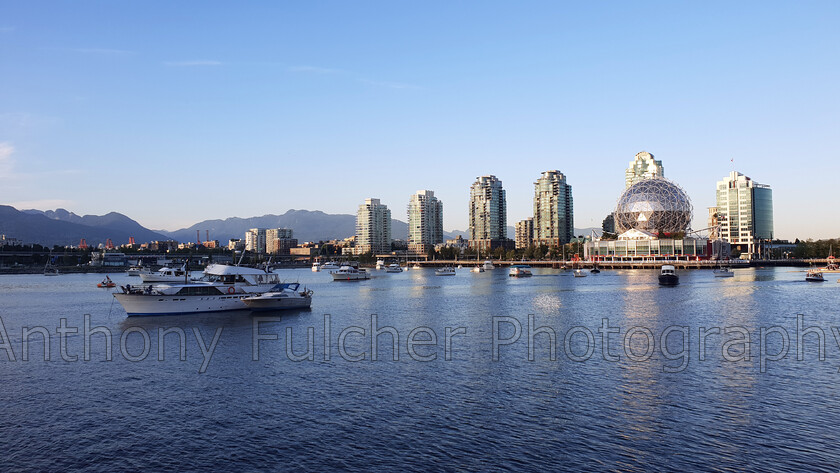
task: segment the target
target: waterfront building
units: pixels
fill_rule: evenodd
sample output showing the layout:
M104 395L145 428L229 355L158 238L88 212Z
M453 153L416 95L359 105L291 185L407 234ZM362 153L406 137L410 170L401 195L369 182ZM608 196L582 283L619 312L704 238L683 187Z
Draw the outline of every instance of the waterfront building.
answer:
M532 216L528 218L520 221L515 224L515 245L516 249L526 249L534 243L534 220Z
M585 259L599 261L657 261L710 259L713 250L708 239L696 238L658 238L655 234L642 230L632 229L620 234L617 240L596 240L585 243L584 248Z
M566 177L557 170L545 171L535 183L533 227L533 238L536 244L543 244L550 247L563 245L570 242L574 234L572 187L566 183Z
M506 199L505 192L502 186L502 182L493 175L479 176L471 186L470 193L469 224L470 247L479 249L483 251L499 247L510 248L514 246L512 240L507 239L506 220Z
M729 175L717 183L716 194L716 201L717 207L716 214L720 237L728 242L739 251L750 258L760 257L763 243L774 238L772 190L768 185L759 184L743 174L733 170Z
M252 228L247 231L245 235L245 250L254 253L259 253L257 254L265 253L266 249L266 229L262 228Z
M298 240L293 238L293 230L285 228L266 229L266 252L270 254L285 255L290 254L290 249L298 245Z
M625 173L625 189L642 180L659 177L664 177L664 169L660 160L655 160L653 155L645 151L641 151L635 155L634 160L630 164Z
M617 232L623 233L631 229L640 229L662 236L686 232L691 224L693 210L689 197L677 184L660 177L655 177L641 180L625 189L619 200L613 215Z
M356 235L356 246L354 250L354 254L362 254L370 252L377 254L389 253L391 250L391 213L386 205L381 204L380 199L368 198L365 203L360 205L357 212Z
M411 196L408 206L408 251L414 255L426 254L438 244L443 242L443 203L434 196L434 192L429 190L420 190Z

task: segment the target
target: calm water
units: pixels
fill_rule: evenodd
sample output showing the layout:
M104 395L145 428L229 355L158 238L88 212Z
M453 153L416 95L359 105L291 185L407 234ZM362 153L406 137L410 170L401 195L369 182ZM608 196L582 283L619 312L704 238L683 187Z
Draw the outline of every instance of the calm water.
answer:
M258 341L260 359L254 362L254 316L247 312L192 316L129 318L107 290L94 288L100 275L0 276L0 315L16 362L7 361L9 350L0 349L0 447L3 471L87 469L106 472L125 469L174 470L427 470L730 471L839 471L840 349L830 328L840 325L840 285L832 274L824 284L804 283L804 273L779 268L738 270L734 279L715 279L709 271L682 271L680 287L659 288L654 271L610 271L577 279L569 272L535 269L532 279L509 279L505 269L475 275L462 269L456 277L436 277L430 269L389 275L379 270L369 282L332 282L328 274L299 270L280 271L285 279L298 280L315 291L312 310L287 312L259 323L260 334L277 334L279 339ZM750 361L725 361L722 344L741 335L722 333L733 326L751 332ZM804 326L820 326L825 333L825 361L818 360L818 335L805 337L804 361L797 361L796 314L804 314ZM376 328L392 327L400 337L397 361L389 332L377 337L378 361L371 361L371 314L377 314ZM761 354L773 356L784 348L780 332L766 334L766 347L761 347L761 328L781 327L790 335L787 356L762 368ZM110 330L112 361L107 361L106 336L99 332L90 336L90 361L85 361L84 314L90 314L90 324ZM22 327L48 329L51 360L46 362L42 334L29 336L28 361L23 361ZM529 362L528 314L538 327L550 327L556 336L556 360L551 359L550 335L537 333ZM309 329L314 339L313 360L292 361L286 349L287 329L292 331L293 356L306 353ZM185 360L181 362L178 333L168 334L160 361L158 332L175 327L185 331ZM608 334L608 356L620 356L620 361L605 361L600 328L604 317L620 333ZM65 354L79 359L64 362L58 328L62 318L80 333L66 335ZM519 322L520 340L500 347L494 362L494 319L500 329L495 338L512 341ZM206 366L195 330L207 347L220 328L218 341ZM722 330L705 339L705 361L700 361L699 328ZM436 337L436 344L406 346L410 331L423 327L411 335L418 341ZM654 336L654 351L646 360L646 329ZM744 343L729 347L730 359L743 355ZM140 282L125 275L111 276L119 284ZM690 352L684 354L681 328L686 327ZM325 314L329 314L329 341L325 350ZM664 354L660 343L662 332L669 332ZM625 333L634 334L625 353Z

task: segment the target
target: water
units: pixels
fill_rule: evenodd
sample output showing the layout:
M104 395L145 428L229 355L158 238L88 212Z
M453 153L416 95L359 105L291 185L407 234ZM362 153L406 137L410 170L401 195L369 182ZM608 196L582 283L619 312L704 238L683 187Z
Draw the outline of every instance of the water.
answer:
M280 271L286 280L298 280L315 291L311 310L286 312L259 323L259 334L278 334L278 340L259 340L259 360L254 362L254 316L247 312L189 316L128 318L106 289L95 288L102 275L0 276L0 315L16 362L7 361L8 350L0 349L0 448L4 471L85 469L107 472L119 469L174 470L408 470L749 471L838 471L840 463L837 441L840 349L830 329L838 323L840 285L833 274L826 283L804 283L804 273L787 268L736 270L735 278L715 279L710 271L681 271L679 287L659 288L654 271L609 271L577 279L569 272L535 268L533 278L513 279L502 269L476 274L464 269L453 277L436 277L430 269L391 275L379 270L369 282L332 282L328 274L301 270ZM781 326L791 337L786 358L761 362L760 329ZM751 336L750 361L725 361L721 345L738 336L722 330L741 326ZM689 355L665 357L660 345L662 333L671 327L688 326ZM818 336L805 337L804 361L797 361L796 314L804 314L804 326L819 326L825 333L825 361L818 360ZM91 335L89 361L85 361L84 314L112 333L111 361L107 361L106 335ZM399 335L399 359L394 360L391 334L377 336L377 361L371 361L371 314L376 314L376 328L393 327ZM550 326L556 337L556 359L552 361L548 334L534 336L533 360L529 361L528 314L533 314L536 327ZM22 327L40 327L50 331L48 362L40 334L29 336L28 361L22 359ZM286 348L286 329L292 329L292 356L306 353L308 328L314 339L313 360L291 361ZM621 333L609 335L609 352L621 360L605 361L599 330L604 318ZM179 334L167 334L161 362L157 332L178 327L185 332L185 361L180 361ZM80 332L66 336L66 353L79 361L63 361L58 331L61 319ZM497 339L513 338L517 321L522 331L519 341L501 346L494 362L494 316L498 327ZM678 354L683 348L681 328L671 328L665 353ZM782 335L768 334L764 355L780 353ZM415 345L412 358L406 342L413 329L416 341L436 336L436 345ZM700 361L699 329L722 331L705 338L705 361ZM208 347L217 330L222 329L208 362L202 354L199 339ZM653 352L647 360L645 328L656 338ZM149 333L148 355L143 361L128 361L144 353L143 333ZM629 344L631 359L625 351L624 335L637 326ZM118 284L137 282L138 278L111 275ZM330 326L328 349L324 342L325 313ZM733 345L730 359L743 353L744 345ZM363 353L364 361L346 360Z

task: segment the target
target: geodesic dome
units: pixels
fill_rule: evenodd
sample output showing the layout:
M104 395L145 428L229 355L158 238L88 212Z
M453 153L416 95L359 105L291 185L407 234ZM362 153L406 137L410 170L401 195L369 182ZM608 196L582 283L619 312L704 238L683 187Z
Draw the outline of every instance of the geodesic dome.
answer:
M690 226L693 213L693 209L689 197L678 185L664 178L657 177L640 181L627 188L618 200L614 216L616 229L620 233L633 229L644 230L653 233L676 233L686 231Z

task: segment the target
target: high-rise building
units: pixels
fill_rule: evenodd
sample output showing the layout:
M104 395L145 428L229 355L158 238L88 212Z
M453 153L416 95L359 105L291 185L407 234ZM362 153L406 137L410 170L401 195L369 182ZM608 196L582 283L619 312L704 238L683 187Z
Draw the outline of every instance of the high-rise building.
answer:
M254 253L265 253L266 249L266 229L258 228L252 228L247 231L245 235L245 250Z
M748 177L733 170L729 175L717 183L716 197L717 209L716 214L719 227L719 237L728 242L743 254L748 254L751 259L760 256L762 242L774 239L773 222L772 189L767 185L759 184Z
M574 235L572 187L566 183L566 177L557 170L543 172L541 176L535 183L533 230L535 243L550 246L558 246L568 243Z
M605 233L616 234L615 219L614 215L615 214L611 213L605 217L602 222L602 231Z
M502 186L502 182L493 175L479 176L471 186L470 195L469 224L470 246L483 250L492 249L498 247L511 247L513 242L507 239L506 222L506 201L505 192Z
M657 177L664 177L664 169L660 160L655 160L653 155L645 151L641 151L635 155L634 160L630 162L630 165L627 169L625 175L625 188L628 188L634 184L642 180Z
M375 254L387 253L391 251L391 213L386 205L381 204L380 199L367 198L364 204L360 205L357 212L356 235L356 253L361 254L371 252Z
M528 218L515 223L515 241L516 249L526 249L534 243L534 220L532 216Z
M290 254L290 249L297 246L298 242L293 237L293 230L285 228L266 229L266 252L270 254L286 255Z
M435 197L433 191L421 190L411 196L408 206L408 252L415 254L427 254L435 245L443 242L443 203Z

